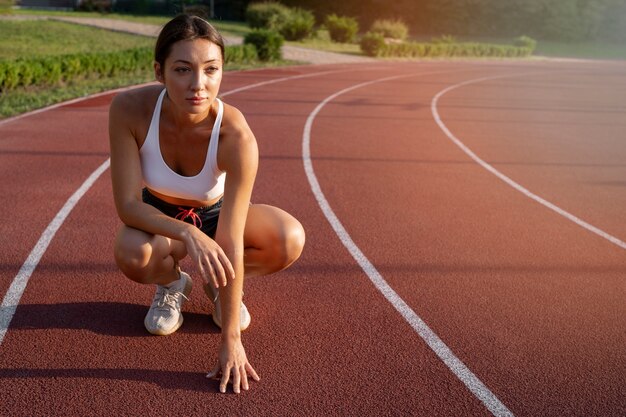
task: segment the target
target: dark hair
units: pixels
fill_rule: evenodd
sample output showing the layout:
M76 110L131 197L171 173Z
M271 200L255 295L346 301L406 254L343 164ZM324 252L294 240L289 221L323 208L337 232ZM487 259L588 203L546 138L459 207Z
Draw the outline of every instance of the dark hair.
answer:
M169 55L173 44L179 41L184 40L205 39L219 46L221 51L223 61L225 51L224 42L220 33L208 22L200 17L186 14L179 14L171 20L162 28L155 45L155 60L163 67L166 59Z

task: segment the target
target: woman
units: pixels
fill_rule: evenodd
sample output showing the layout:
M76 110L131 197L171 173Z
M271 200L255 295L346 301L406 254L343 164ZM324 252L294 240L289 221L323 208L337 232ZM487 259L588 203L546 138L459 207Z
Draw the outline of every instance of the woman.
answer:
M221 329L221 343L217 363L207 377L217 377L221 372L220 391L224 393L230 379L235 393L248 389L248 377L260 379L248 360L241 340L241 331L250 324L250 315L242 301L243 277L264 275L284 269L299 257L304 244L304 231L299 222L287 213L275 207L249 203L258 165L258 152L255 138L241 112L217 98L223 72L224 44L220 35L209 23L196 16L180 15L165 25L156 42L154 68L156 79L162 84L135 89L117 95L111 105L109 122L113 192L118 215L124 224L117 234L114 252L117 265L127 277L136 282L158 286L144 323L148 332L165 336L176 331L182 323L181 305L191 292L192 282L190 276L179 268L179 261L188 254L204 282L205 291L214 304L213 320Z

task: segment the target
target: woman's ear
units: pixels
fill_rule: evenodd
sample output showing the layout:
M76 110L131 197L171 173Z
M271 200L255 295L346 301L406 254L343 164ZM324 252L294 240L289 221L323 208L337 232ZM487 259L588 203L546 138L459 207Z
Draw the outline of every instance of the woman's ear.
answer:
M155 61L154 62L153 64L154 68L155 78L160 82L164 84L165 80L164 81L164 76L163 71L159 62Z

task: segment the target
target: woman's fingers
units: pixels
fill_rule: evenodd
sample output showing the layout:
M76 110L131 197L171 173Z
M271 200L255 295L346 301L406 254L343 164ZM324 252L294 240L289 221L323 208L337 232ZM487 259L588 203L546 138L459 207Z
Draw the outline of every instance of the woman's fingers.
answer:
M219 247L215 252L210 252L204 256L200 256L197 261L198 268L206 284L212 283L216 289L222 286L226 286L229 278L234 279L235 275L233 267L228 258Z
M194 258L193 259L197 266L198 270L200 273L200 275L204 282L208 284L209 281L202 263L201 259L194 256Z
M233 389L235 393L240 393L241 379L241 375L239 369L240 368L234 367L232 368L233 378Z
M225 255L222 250L218 255L221 263L225 268L226 273L227 272L230 279L235 279L235 274L234 269L230 261L226 255Z
M199 257L197 264L199 271L205 283L214 285L217 289L219 287L216 275L212 264L208 258Z
M222 286L226 286L227 284L227 279L225 271L221 261L220 262L219 254L216 254L215 258L213 260L213 267L216 272L217 278L218 276L218 281L221 282Z
M231 368L228 364L225 369L224 369L222 373L222 377L220 383L220 391L221 393L225 393L230 378Z
M229 382L233 384L233 391L236 393L240 393L240 389L247 391L249 390L249 382L248 377L250 376L256 381L260 380L259 376L248 362L238 367L237 366L225 365L223 372L220 362L218 361L215 366L205 377L211 379L218 377L221 373L220 385L219 388L221 393L225 393Z
M249 362L247 364L246 362L245 368L248 374L256 381L260 381L260 378Z
M242 387L246 392L249 388L249 387L247 375L245 367L245 365L243 367L242 365L240 371Z

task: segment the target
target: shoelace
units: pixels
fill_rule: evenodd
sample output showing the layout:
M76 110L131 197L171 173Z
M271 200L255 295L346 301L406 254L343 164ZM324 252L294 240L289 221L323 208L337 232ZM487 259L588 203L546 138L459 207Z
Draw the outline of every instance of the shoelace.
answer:
M160 309L168 308L165 306L169 306L171 308L177 308L176 304L179 300L180 295L188 301L188 297L183 293L179 291L173 290L173 291L165 287L160 286L155 297L155 301L157 301L157 308Z
M175 217L175 219L178 219L184 221L187 217L191 217L194 226L201 228L202 226L202 222L200 216L195 212L193 207L188 209L185 209L181 207L177 207L180 211ZM199 224L198 226L196 223L197 221Z

